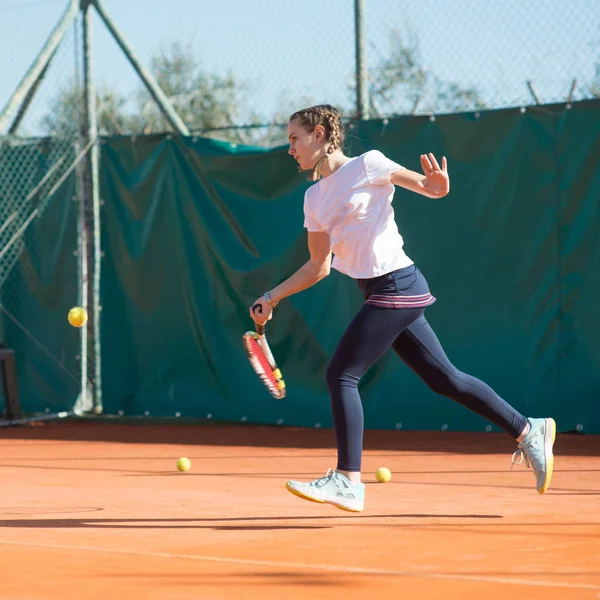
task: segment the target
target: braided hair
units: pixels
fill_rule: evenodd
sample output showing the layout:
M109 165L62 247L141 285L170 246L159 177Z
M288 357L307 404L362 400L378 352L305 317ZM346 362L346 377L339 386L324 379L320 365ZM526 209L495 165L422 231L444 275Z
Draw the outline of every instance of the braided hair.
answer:
M323 126L325 131L325 139L328 143L326 153L316 164L311 171L308 177L308 181L317 181L321 178L323 168L328 159L328 155L343 147L345 136L344 128L339 111L334 107L328 104L322 104L303 109L292 114L289 120L298 120L299 124L309 132L313 132L317 125Z

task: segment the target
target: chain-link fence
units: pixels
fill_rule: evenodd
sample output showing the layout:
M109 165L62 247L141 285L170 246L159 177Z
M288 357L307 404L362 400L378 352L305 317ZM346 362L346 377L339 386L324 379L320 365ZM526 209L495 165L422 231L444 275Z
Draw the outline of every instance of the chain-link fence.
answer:
M92 58L98 135L141 135L168 131L182 123L178 130L238 143L270 146L285 143L288 114L307 104L327 102L338 106L346 117L379 118L400 115L442 113L574 101L600 96L600 3L594 0L543 0L482 3L477 0L410 2L395 0L306 0L300 4L282 0L177 0L95 0L90 12L94 33L89 53L84 53L82 13L87 3L74 0L0 0L0 66L0 177L0 317L2 342L27 349L25 374L29 382L42 381L43 359L59 364L65 379L41 393L57 406L79 396L97 376L99 334L65 328L65 312L76 303L90 308L99 302L99 219L93 213L99 206L90 155L96 152L84 123L84 56ZM51 48L48 65L34 74L32 68L70 11L74 16L64 28L64 39ZM27 78L36 83L16 102L14 93ZM155 100L164 94L174 112L167 116Z
M26 63L20 77L12 82L15 90L28 78L33 84L1 113L0 144L0 343L15 351L20 393L26 400L22 407L25 413L44 411L52 415L69 413L77 403L90 403L80 390L87 389L87 329L76 330L67 323L67 312L73 306L86 303L82 277L86 252L81 197L84 181L84 162L89 150L80 136L83 104L76 100L81 79L81 23L75 19L65 30L61 44L49 50L50 61L38 74ZM37 47L25 48L11 45L1 61L20 60L20 53L27 53L30 64L40 54L44 41L49 39L56 22L33 26L40 35ZM0 19L0 34L5 40L12 35L27 37L25 22ZM67 86L72 90L69 107L69 127L59 126L57 103L65 101L59 91ZM60 15L65 15L66 3L62 3ZM16 31L5 31L11 25Z
M522 106L541 103L558 103L600 96L600 4L594 0L576 0L566 3L555 0L506 0L484 3L473 0L432 0L426 3L368 1L370 90L375 115L439 113ZM378 9L387 4L385 12Z
M191 132L237 142L270 145L285 142L284 125L289 113L306 104L321 102L336 104L348 118L357 115L356 47L361 47L368 100L364 114L373 117L453 112L580 100L600 96L600 3L593 0L543 0L482 3L477 0L410 2L399 0L306 0L300 4L279 0L222 0L218 2L179 0L175 3L164 0L102 0L103 7L164 91ZM151 134L172 128L99 18L95 15L94 61L99 83L97 91L100 134ZM54 133L72 125L72 82L66 77L54 79L52 93L45 98L48 116L32 125L35 132ZM25 4L17 12L22 22L40 29L40 15L56 20L66 0ZM28 66L21 56L31 54L31 34L27 33L27 46L19 44L8 53L18 56L22 71ZM0 103L9 91L6 82L0 84ZM363 10L358 29L356 15L360 5ZM365 34L357 45L357 30Z

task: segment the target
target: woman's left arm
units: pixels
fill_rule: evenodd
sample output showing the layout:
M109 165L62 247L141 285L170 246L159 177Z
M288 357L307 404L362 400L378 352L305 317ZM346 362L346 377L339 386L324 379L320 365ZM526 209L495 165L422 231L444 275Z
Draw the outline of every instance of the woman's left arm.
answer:
M450 183L447 168L447 162L445 157L442 158L442 166L440 167L434 155L431 153L428 155L421 155L420 159L424 175L408 169L403 169L392 173L390 179L391 183L430 198L440 198L448 194L450 187Z

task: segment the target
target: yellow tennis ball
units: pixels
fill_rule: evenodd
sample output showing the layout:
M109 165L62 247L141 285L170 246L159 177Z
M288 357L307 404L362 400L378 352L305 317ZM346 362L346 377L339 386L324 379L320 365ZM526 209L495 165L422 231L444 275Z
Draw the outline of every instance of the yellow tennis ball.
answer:
M78 328L83 326L87 321L88 317L87 313L84 308L78 307L74 307L69 311L68 316L68 320L71 325Z
M382 467L376 470L376 478L378 482L383 483L389 482L391 478L391 473L389 469L385 467Z
M178 470L184 472L188 471L191 467L191 462L188 458L184 457L180 457L177 461L176 465Z

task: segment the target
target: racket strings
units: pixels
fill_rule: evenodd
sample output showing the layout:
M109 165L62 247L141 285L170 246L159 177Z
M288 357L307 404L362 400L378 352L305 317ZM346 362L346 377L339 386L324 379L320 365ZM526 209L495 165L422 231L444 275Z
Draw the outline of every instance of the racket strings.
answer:
M268 390L274 397L283 398L285 394L285 385L281 376L280 370L275 366L271 365L259 340L254 335L246 334L244 340L246 348L251 365Z

